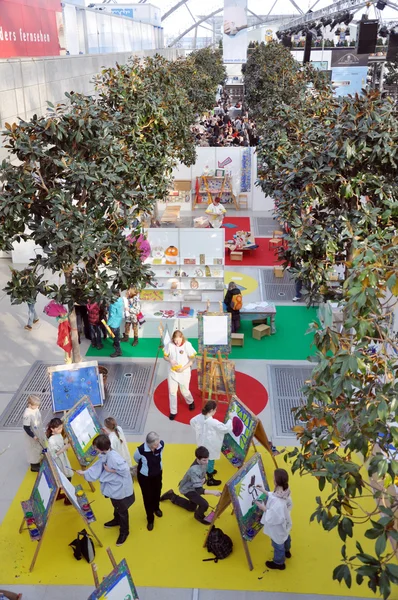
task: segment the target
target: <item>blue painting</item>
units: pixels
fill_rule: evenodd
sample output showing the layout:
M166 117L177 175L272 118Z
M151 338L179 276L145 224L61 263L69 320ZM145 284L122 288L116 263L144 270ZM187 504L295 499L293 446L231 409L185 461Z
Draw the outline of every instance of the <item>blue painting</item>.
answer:
M82 397L87 396L93 406L98 407L103 406L103 396L102 383L99 376L97 361L64 365L48 368L53 408L54 412L69 411Z

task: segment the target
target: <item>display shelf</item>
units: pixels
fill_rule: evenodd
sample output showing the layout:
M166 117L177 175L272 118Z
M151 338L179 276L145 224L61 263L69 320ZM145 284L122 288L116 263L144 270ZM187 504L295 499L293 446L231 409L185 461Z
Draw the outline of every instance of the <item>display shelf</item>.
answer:
M158 333L155 324L159 321L178 321L177 325L173 325L176 329L183 328L191 335L197 335L197 314L206 310L208 301L210 304L210 311L219 311L219 303L224 297L224 248L225 234L224 229L217 230L209 229L182 228L167 230L166 235L157 228L151 228L145 231L152 249L160 255L165 252L169 245L175 246L178 250L175 264L166 264L165 257L161 255L161 262L153 263L153 255L146 260L145 264L150 265L155 285L147 285L143 290L146 299L141 298L142 311L147 322L143 327L143 336L148 337L157 337ZM174 311L174 316L166 317L156 314L161 311ZM185 316L181 316L182 309L186 307L192 311ZM198 284L198 288L192 288L191 283L194 279ZM195 260L195 263L184 263L184 259ZM176 285L176 289L171 289L171 283Z

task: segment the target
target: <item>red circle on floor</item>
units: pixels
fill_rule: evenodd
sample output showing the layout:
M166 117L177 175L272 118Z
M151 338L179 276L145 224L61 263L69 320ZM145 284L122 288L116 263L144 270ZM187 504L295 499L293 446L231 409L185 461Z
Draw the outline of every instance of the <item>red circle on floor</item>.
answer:
M268 394L266 388L258 381L252 377L244 373L236 372L236 395L251 411L257 415L265 408L268 402ZM196 409L193 411L189 411L188 406L178 391L178 412L175 420L185 424L189 424L191 418L200 413L202 406L202 394L198 387L197 370L193 370L191 375L190 390L194 398ZM169 415L169 396L167 378L156 387L154 394L154 402L159 411L168 417ZM227 403L219 403L216 418L221 421L223 421L227 408Z

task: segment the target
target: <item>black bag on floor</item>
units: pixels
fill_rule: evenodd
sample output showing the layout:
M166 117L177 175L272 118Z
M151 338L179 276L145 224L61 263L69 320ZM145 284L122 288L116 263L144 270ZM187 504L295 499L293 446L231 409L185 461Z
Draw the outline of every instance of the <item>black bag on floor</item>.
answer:
M232 552L233 547L233 543L230 537L226 534L219 528L213 527L211 530L207 539L206 546L207 550L215 555L215 558L203 559L204 562L211 561L218 562L218 560L223 559L229 556Z
M69 545L73 548L73 552L74 556L77 560L81 560L83 556L89 564L94 561L95 555L95 550L93 542L91 538L87 533L87 532L84 528L78 535L76 539L72 541Z

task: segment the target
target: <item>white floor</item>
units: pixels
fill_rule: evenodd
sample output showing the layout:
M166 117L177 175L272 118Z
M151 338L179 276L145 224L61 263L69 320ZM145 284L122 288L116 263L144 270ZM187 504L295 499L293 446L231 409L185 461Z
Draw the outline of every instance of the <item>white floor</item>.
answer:
M61 363L63 359L63 353L56 345L57 326L55 321L42 313L46 301L42 296L38 300L37 307L40 318L40 322L33 332L24 331L27 317L25 305L11 306L8 296L0 291L0 414L4 410L35 360L55 360ZM13 433L0 431L0 450L11 447L0 455L0 521L2 521L25 475L27 467L22 441L22 431ZM291 599L306 600L321 598L320 596L296 595L273 593L229 592L191 589L141 588L138 593L141 600L257 600L287 600ZM49 586L8 586L12 591L23 592L23 600L86 600L94 589L84 586L79 587L73 586L57 587ZM152 405L148 415L145 430L157 430L165 442L182 443L190 443L194 441L190 427L176 422L171 422ZM267 386L267 361L255 361L243 360L237 362L238 370L253 376ZM260 416L268 434L272 436L272 408L269 404ZM4 259L0 259L0 290L2 290L8 278L10 261ZM155 376L155 386L166 377L165 363L159 362ZM143 436L130 436L129 441L142 442ZM292 440L278 439L278 445L292 444ZM88 346L88 340L82 340L82 357ZM245 216L249 213L241 211L236 216ZM325 600L335 598L330 596L322 596ZM0 588L2 587L0 564ZM153 359L140 359L149 361Z

